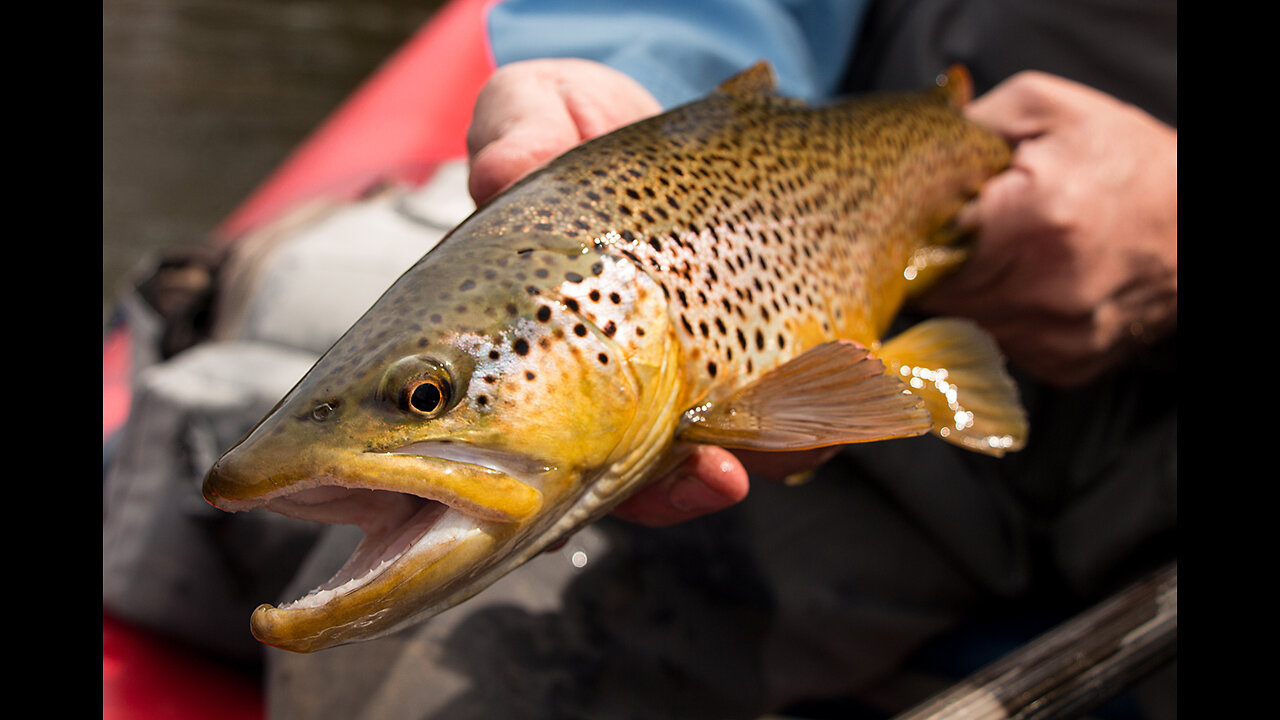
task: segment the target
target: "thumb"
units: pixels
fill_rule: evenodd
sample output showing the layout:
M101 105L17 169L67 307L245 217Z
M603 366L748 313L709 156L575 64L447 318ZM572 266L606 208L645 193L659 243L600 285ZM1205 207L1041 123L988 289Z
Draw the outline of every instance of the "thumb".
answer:
M575 145L578 140L575 130L568 122L567 115L561 116L554 115L519 118L497 131L472 153L470 161L469 191L477 204L481 204L530 172Z

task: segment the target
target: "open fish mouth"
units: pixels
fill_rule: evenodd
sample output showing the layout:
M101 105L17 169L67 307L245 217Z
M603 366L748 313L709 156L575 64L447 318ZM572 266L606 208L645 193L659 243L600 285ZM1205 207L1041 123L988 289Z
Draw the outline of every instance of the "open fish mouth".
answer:
M436 612L461 600L457 589L482 569L477 566L522 529L542 508L541 480L551 466L505 452L439 441L416 443L384 452L328 452L290 469L291 475L285 478L242 463L234 450L214 467L205 482L205 494L211 503L227 511L264 509L302 520L358 526L366 535L351 556L330 579L301 598L277 606L263 605L254 612L251 623L255 636L269 644L297 651L309 651L394 630L410 621L410 609L433 608Z
M487 520L509 521L508 513L469 498L455 506L448 503L449 492L432 488L432 482L423 482L424 491L416 492L368 486L364 481L344 482L341 478L323 477L303 482L265 498L265 509L302 520L358 526L366 535L343 567L327 582L297 601L280 605L277 610L318 607L333 598L363 587L403 558L411 555L418 564L431 562L470 535L478 534ZM445 441L417 442L385 452L363 453L365 460L417 459L438 474L442 466L452 473L505 479L524 489L534 488L540 474L551 469L543 463L500 451Z
M275 610L319 608L336 598L349 594L369 584L407 555L426 562L442 555L466 537L480 532L477 519L439 501L403 492L331 485L305 489L268 500L265 507L274 512L299 519L327 523L359 526L365 536L350 557L330 579L300 599L278 605Z

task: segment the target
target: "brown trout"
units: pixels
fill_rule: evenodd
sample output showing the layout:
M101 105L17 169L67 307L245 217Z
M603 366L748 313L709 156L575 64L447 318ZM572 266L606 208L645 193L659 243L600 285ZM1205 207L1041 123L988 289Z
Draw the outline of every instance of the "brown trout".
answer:
M696 443L761 450L792 450L934 433L953 443L996 455L1021 446L1025 419L994 343L968 322L934 319L880 343L908 294L957 262L948 219L1010 160L1006 142L962 116L968 76L953 70L930 92L871 96L817 108L775 93L772 70L764 63L730 79L708 97L578 146L516 184L474 213L397 281L254 430L212 467L203 486L207 501L228 512L262 507L299 518L359 525L367 536L338 576L298 601L253 612L251 630L264 643L296 651L310 651L385 634L457 604L613 507L647 482L673 468Z

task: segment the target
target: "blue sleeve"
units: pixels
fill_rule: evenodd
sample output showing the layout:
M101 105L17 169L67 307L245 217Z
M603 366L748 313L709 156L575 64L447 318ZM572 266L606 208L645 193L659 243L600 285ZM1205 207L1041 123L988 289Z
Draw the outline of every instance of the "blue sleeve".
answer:
M629 75L649 89L666 108L701 97L726 78L763 58L774 64L781 93L814 101L836 93L853 50L869 0L651 0L504 0L492 6L486 24L496 65L534 58L573 57L599 61Z

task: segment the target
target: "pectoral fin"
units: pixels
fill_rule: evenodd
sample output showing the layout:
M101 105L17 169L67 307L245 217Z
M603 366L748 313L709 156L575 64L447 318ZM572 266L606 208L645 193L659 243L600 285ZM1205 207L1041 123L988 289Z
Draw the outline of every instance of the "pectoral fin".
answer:
M918 399L906 391L901 382L886 374L886 367L864 348L850 342L832 342L813 348L744 387L724 401L698 406L686 412L677 436L681 441L742 449L782 451L797 450L918 435L930 430L929 414Z
M1019 401L1016 386L1004 370L1002 358L993 340L972 322L956 319L935 319L918 324L885 343L877 353L890 368L890 372L908 385L913 393L922 398L934 420L933 432L949 442L977 451L998 456L1021 448L1025 443L1028 428L1025 413Z

